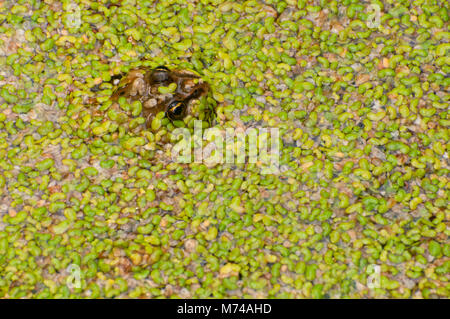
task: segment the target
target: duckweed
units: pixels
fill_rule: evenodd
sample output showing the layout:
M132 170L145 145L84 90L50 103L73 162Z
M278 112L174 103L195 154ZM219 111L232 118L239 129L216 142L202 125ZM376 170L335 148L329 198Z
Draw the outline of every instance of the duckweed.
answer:
M0 298L446 298L450 297L450 241L449 92L450 49L448 1L376 1L381 10L378 21L367 1L180 1L104 1L74 0L68 1L5 1L0 8L0 269ZM195 71L210 87L211 95L196 106L199 116L208 108L216 109L216 128L277 128L280 132L280 174L263 174L259 163L212 165L204 163L173 163L170 154L176 127L194 129L193 115L171 123L161 111L146 129L142 102L119 99L117 108L110 99L119 76L137 68L164 66ZM78 265L82 278L79 288L67 286L68 266ZM176 91L174 83L159 87L160 95ZM379 287L368 287L379 266Z

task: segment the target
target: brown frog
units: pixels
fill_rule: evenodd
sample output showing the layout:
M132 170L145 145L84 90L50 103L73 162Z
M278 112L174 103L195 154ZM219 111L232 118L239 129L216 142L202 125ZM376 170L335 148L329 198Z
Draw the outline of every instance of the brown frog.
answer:
M148 127L150 126L154 116L160 112L165 112L166 116L171 120L181 120L190 113L190 109L191 101L198 99L208 93L209 89L209 85L198 76L190 72L178 70L171 70L164 66L159 66L153 69L136 69L132 70L120 80L117 90L112 94L112 100L117 101L121 96L131 100L131 102L138 100L142 103L142 113ZM176 83L176 90L172 93L161 94L157 88L161 86L167 87L172 83Z

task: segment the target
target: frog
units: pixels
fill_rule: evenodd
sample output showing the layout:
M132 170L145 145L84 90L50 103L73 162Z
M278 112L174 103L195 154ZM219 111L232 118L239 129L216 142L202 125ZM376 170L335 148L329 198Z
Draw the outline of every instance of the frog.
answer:
M123 96L131 102L140 101L142 105L142 115L145 119L146 127L150 129L153 118L162 111L168 119L172 121L182 120L189 114L193 115L192 110L192 102L207 95L210 90L209 84L199 76L190 71L177 69L171 70L168 66L161 65L154 68L139 68L130 70L126 75L122 76L117 86L111 97L112 102L116 102ZM175 82L177 87L173 93L162 93L157 89L161 86L166 87ZM210 112L211 110L207 108L204 112ZM212 114L208 114L208 116L203 118L208 118Z

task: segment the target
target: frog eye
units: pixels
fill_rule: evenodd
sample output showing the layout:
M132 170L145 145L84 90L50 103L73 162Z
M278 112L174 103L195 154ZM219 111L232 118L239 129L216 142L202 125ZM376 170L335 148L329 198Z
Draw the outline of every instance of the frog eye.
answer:
M114 85L118 85L123 76L122 74L119 74L111 76L110 82Z
M167 116L172 120L179 120L183 118L185 113L186 105L183 101L173 101L175 102L171 102L166 112Z
M155 70L162 71L160 70L171 71L165 66L158 66L153 70L157 71Z
M169 75L170 71L167 67L163 66L159 66L152 70L151 78L154 83L161 83L165 82L170 79L169 78L170 76Z

